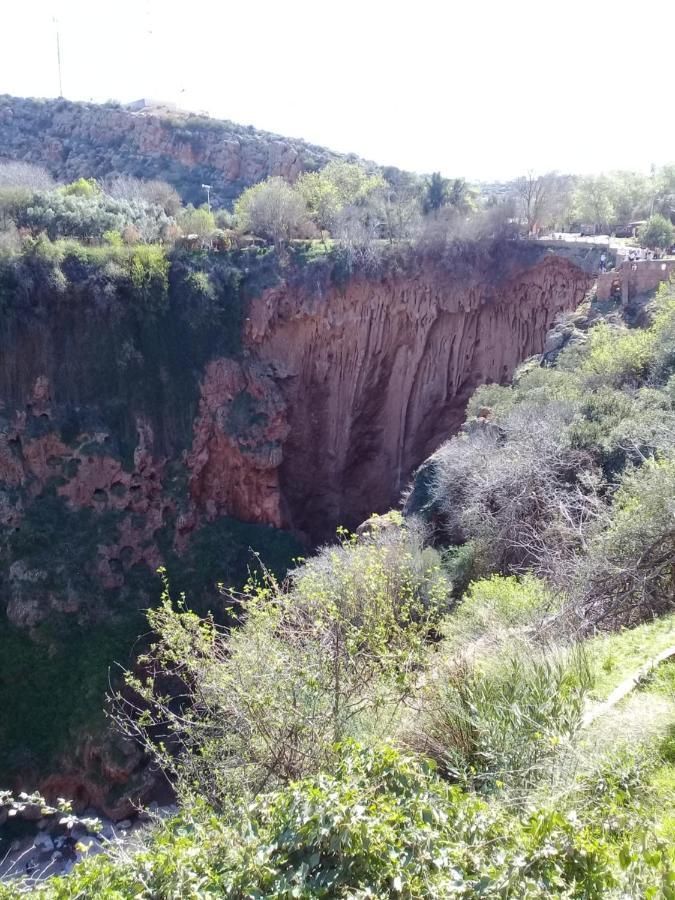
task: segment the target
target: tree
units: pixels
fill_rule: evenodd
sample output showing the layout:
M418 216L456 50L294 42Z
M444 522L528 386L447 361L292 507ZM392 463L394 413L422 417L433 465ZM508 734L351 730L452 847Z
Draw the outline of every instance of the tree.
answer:
M86 240L100 240L106 232L115 230L121 232L129 225L135 226L142 241L153 242L158 239L164 226L170 221L162 209L139 200L116 200L99 191L90 194L55 190L30 194L14 209L14 218L17 226L30 229L35 235L45 231L52 240L62 237L74 237Z
M639 231L639 238L641 243L645 246L655 249L667 249L673 244L675 237L675 229L670 221L660 214L654 214L648 221Z
M142 200L162 207L167 215L176 216L180 210L182 205L180 196L174 188L166 182L161 180L152 180L146 181L127 175L118 175L108 180L105 187L106 193L116 199L137 200Z
M305 202L310 214L320 229L329 231L333 229L340 213L348 206L362 206L372 200L375 193L386 188L386 183L380 174L370 174L360 165L343 161L333 161L318 172L305 173L299 177L295 187Z
M614 205L614 188L611 180L605 175L584 177L578 184L574 199L575 215L580 222L592 224L607 229L613 225L616 219L616 213Z
M256 791L315 772L333 760L336 742L357 736L365 726L372 735L386 728L418 680L426 655L426 642L449 590L435 551L422 548L421 535L394 522L360 538L346 536L341 547L329 547L294 571L283 586L269 575L248 584L242 596L232 597L243 613L241 625L226 633L184 608L175 609L166 590L161 607L148 613L157 640L145 661L144 677L128 676L128 682L148 709L138 717L132 701L118 697L123 725L147 742L168 772L176 774L179 793L191 794L198 783L200 792L217 804L234 788L250 786ZM191 702L177 706L165 696L165 678L184 686L180 695Z
M216 228L215 219L213 213L204 206L198 208L188 205L180 219L180 224L183 230L186 235L195 235L202 240L208 239Z
M467 214L475 209L475 204L474 195L472 191L464 178L454 178L450 185L447 196L447 202L461 214Z
M419 230L421 215L421 206L419 192L414 184L402 185L397 188L387 184L374 193L372 200L372 204L377 213L377 218L384 237L390 241L411 239Z
M639 216L649 213L653 186L649 178L641 173L629 171L619 171L612 174L611 178L612 188L612 202L614 207L617 223L625 225Z
M101 189L96 180L92 178L88 179L82 177L60 189L65 196L75 196L87 198L91 198L101 193Z
M663 167L656 172L654 179L654 193L650 210L650 215L656 210L660 211L666 218L672 219L675 215L675 164L671 164Z
M281 250L288 241L307 233L308 213L306 204L300 192L287 183L282 177L273 176L245 190L235 203L235 212L239 229L245 232L252 232L273 242L277 250Z
M16 161L0 162L0 224L4 230L8 228L14 219L18 208L25 203L32 193L36 191L48 190L53 187L53 180L45 168L28 163Z
M542 229L558 221L564 221L569 198L569 179L553 172L537 176L528 171L528 174L516 180L514 187L518 205L519 217L525 221L528 234L536 234Z
M438 172L433 172L427 183L423 206L425 214L435 213L448 202L449 185L449 181Z

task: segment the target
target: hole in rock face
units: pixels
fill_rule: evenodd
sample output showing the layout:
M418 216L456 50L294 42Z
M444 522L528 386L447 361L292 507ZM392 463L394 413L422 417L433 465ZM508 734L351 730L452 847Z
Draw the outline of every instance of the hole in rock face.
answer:
M111 486L110 492L113 496L118 497L123 496L126 491L124 484L120 481L114 481Z
M65 473L68 478L72 479L76 477L78 473L81 463L81 459L74 457L69 459L66 466L66 471Z
M120 574L123 570L123 566L121 560L117 558L111 558L108 562L109 567L111 571L115 574Z
M134 552L133 548L129 546L124 546L121 550L119 555L121 560L124 565L129 565L134 557Z
M95 502L100 503L107 501L107 493L102 489L98 488L94 490L92 497Z
M76 809L85 808L89 802L89 793L83 785L79 785L74 791L73 804Z

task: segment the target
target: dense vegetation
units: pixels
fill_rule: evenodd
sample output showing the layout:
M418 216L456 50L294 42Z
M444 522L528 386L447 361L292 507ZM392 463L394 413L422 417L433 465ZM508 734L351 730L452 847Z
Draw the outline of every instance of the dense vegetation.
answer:
M470 402L468 427L433 456L420 482L417 502L434 516L449 545L450 564L456 584L489 572L518 573L530 570L556 583L569 598L564 615L576 615L586 629L607 620L623 624L665 611L672 604L674 587L668 563L671 550L670 508L675 498L673 491L674 408L672 397L674 368L675 298L672 288L663 287L656 301L650 326L630 329L619 322L600 321L559 355L555 367L526 367L511 387L483 386Z
M0 246L17 248L25 235L45 235L50 239L75 238L85 243L118 247L158 243L167 248L180 243L190 248L229 249L254 238L274 244L280 255L293 239L334 240L354 255L374 255L382 242L413 242L422 246L435 246L460 238L537 235L547 230L587 229L638 236L644 246L664 250L672 246L675 203L675 166L665 166L648 177L635 172L618 172L593 178L531 174L506 184L471 186L463 178L447 179L435 172L429 179L392 169L377 170L339 159L319 170L303 172L292 185L276 175L245 189L235 201L233 213L204 204L184 206L177 192L166 182L118 175L99 182L82 178L68 185L55 185L46 170L23 163L0 163Z

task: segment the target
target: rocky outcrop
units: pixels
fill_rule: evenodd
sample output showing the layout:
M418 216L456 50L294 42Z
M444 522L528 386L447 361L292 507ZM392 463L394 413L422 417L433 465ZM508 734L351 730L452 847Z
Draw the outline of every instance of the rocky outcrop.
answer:
M524 262L523 252L513 243L500 249L499 270L495 272L493 256L479 256L468 267L426 263L409 272L377 278L355 277L342 289L332 284L324 293L282 285L269 290L253 301L247 324L247 343L258 361L274 366L275 378L285 405L287 436L282 442L278 470L283 524L317 538L329 537L338 522L350 526L392 506L417 465L462 424L466 402L477 385L486 381L507 381L521 360L542 350L547 331L559 313L576 308L589 286L592 277L571 261L547 253Z
M82 322L73 317L54 342L46 308L33 325L24 314L0 372L7 408L0 425L0 520L6 529L7 609L13 622L32 629L53 610L74 611L78 591L67 571L50 588L41 562L50 552L33 553L22 522L34 507L33 527L42 534L47 510L58 538L77 527L87 536L100 529L77 566L105 590L122 590L130 572L154 571L169 552L182 554L196 530L223 517L292 530L311 542L329 537L339 523L351 526L393 506L414 469L460 426L468 397L480 382L508 380L521 360L543 349L547 331L560 313L577 307L592 277L577 264L534 245L507 244L465 249L442 261L412 257L375 275L356 272L340 284L332 271L288 271L249 301L239 352L198 359L173 338L162 352L160 366L144 358L142 383L152 387L152 406L145 391L116 402L114 379L106 385L100 355L85 356L101 384L101 407L94 407L85 364L64 374L55 363L58 347L84 348L95 330L90 306ZM133 435L133 453L124 460L111 416ZM167 315L167 328L174 324L182 302L178 288ZM46 358L24 357L15 346L44 348ZM192 409L192 434L180 437L179 425ZM114 325L122 341L134 322ZM116 367L115 349L99 344ZM27 382L33 384L22 404L18 395Z
M280 528L282 523L279 471L283 456L282 448L290 429L286 406L273 378L261 365L254 363L244 365L233 360L220 358L208 363L201 387L201 397L195 424L193 445L187 456L190 494L197 511L211 520L224 513L248 521L263 522Z
M162 472L165 461L154 456L152 429L143 419L138 420L138 442L131 471L114 455L110 429L101 423L79 430L67 443L62 436L63 409L51 401L49 381L43 374L36 381L30 398L24 409L15 410L11 418L0 421L0 521L11 544L4 552L10 557L6 585L6 614L11 623L31 630L52 614L78 612L82 599L72 580L84 573L63 571L64 580L54 580L54 572L62 567L63 560L45 558L45 569L35 565L35 554L12 559L11 540L25 528L24 509L30 509L32 501L50 491L55 501L62 500L66 509L92 511L92 521L105 522L94 552L85 562L87 576L95 579L103 589L119 589L124 585L126 572L139 564L155 570L162 560L153 535L164 526L167 513L175 510L175 503L162 492Z
M143 109L136 111L119 106L0 96L0 157L23 160L44 165L59 178L71 180L81 177L104 177L118 172L144 178L161 178L174 184L187 201L204 202L203 182L212 184L212 201L222 205L232 200L246 187L271 175L278 175L293 181L303 170L319 168L340 155L321 147L231 123L174 111Z

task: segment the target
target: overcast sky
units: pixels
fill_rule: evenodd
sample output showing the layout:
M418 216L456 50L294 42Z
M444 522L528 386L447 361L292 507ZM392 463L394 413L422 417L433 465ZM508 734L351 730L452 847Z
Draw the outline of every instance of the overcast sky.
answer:
M217 0L115 0L109 4L86 0L4 0L0 9L0 93L51 97L58 94L54 15L58 18L62 53L63 92L66 98L127 101L144 96L172 101L186 107L357 154L383 164L485 180L512 177L526 171L591 172L623 167L644 169L675 160L675 91L672 54L675 29L675 1L655 0L625 3L608 0L436 0L335 0Z

